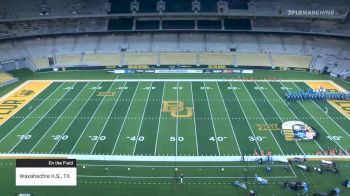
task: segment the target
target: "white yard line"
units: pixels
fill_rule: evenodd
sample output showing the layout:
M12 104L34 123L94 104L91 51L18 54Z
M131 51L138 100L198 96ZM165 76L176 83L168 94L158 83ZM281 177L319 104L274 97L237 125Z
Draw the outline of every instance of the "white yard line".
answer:
M240 154L242 156L241 150L239 146L238 141L236 136L235 131L232 124L229 114L227 110L226 104L224 100L222 95L221 90L217 82L216 82L218 89L219 92L221 97L222 101L223 102L227 117L228 117L228 120L230 124L232 132L234 136L235 141Z
M95 93L98 88L96 88L91 95L90 95L88 100L86 101L85 101L84 105L83 105L75 116L73 120L70 123L65 130L62 135L65 135L68 130L75 120L75 117L76 119L82 110L86 105L88 101ZM51 149L49 153L50 155L52 152L61 140L61 138L58 139L60 140L57 140L55 144ZM102 82L100 82L98 86L100 86Z
M331 136L327 130L312 116L314 115L311 115L309 111L298 101L297 101L300 106L302 106L305 111L312 117L314 121L316 121L317 124L321 126L320 127L329 135L327 136ZM333 140L331 141L334 141L345 153L345 150L337 141ZM293 83L293 85L297 87L298 89L299 87Z
M127 119L126 117L127 117L130 110L135 96L139 85L140 84L139 81L135 90L132 98L128 108L127 112L124 117L124 119L119 131L117 138L112 151L111 155L113 155L115 151L117 144L119 140L119 138L123 129L125 123Z
M43 119L44 118L40 118L24 135L26 136L40 123ZM47 111L42 117L45 117L60 101L60 99L58 99ZM20 140L16 143L17 144L13 146L9 152L13 151L15 148L15 147L19 145L19 142L20 144L22 140ZM59 98L63 98L67 93L71 91L71 89L69 89ZM72 86L74 87L77 83L76 83Z
M105 95L99 103L97 107L91 117L89 117L89 120L85 126L83 130L80 134L78 139L75 143L73 147L70 152L70 154L72 153L76 146L79 142L81 138L84 134L86 130L89 126L92 120L96 113L99 109L103 102L106 96ZM110 86L107 91L108 93L114 84L114 81L111 86ZM120 95L119 93L118 100ZM99 137L97 140L98 142ZM106 119L105 123L107 121Z
M104 141L100 141L99 138L101 138L101 136L107 124L112 113L116 106L118 101L119 101L120 97L124 90L127 83L128 82L125 82L123 88L119 94L117 99L113 105L113 106L110 112L109 113L108 117L103 126L99 134L98 138L95 143L90 153L91 155L95 149L96 146L98 142L102 142ZM71 152L72 152L74 148L73 148ZM112 85L113 87L113 84Z
M266 96L264 92L260 89L261 93L263 94L265 99L269 102L270 105L277 115L281 122L283 122L282 118L281 117L272 104ZM305 153L300 146L297 141L295 141L297 145L303 154L305 155ZM259 88L259 86L255 81L255 83ZM281 98L281 100L285 105L285 103ZM279 98L280 98L280 97L278 94ZM271 133L271 130L270 131Z
M192 82L190 82L191 90L191 94L193 109L193 118L195 131L196 143L196 148L197 156L199 155L198 148L198 144L197 131L195 117L195 110L193 96Z
M6 138L20 125L33 113L39 108L40 108L43 103L45 103L45 101L42 102L33 110L20 122L8 133L0 140L0 143ZM65 83L63 83L55 89L48 97L50 97Z
M178 153L178 117L176 117L176 124L175 139L175 154L177 157ZM177 82L177 97L176 99L178 103L178 97L179 89L178 91L179 86L179 82ZM178 114L178 109L176 112L177 116Z
M231 88L234 95L237 100L237 102L238 102L242 112L243 112L245 119L248 125L250 130L254 137L254 139L255 137L256 139L255 133L254 133L252 128L249 122L246 114L244 110L243 109L242 105L241 105L240 101L239 101L237 96L235 90L233 90L231 82L229 82ZM256 143L260 151L261 150L262 150L257 140L255 139L255 140Z
M211 109L210 100L209 102L208 98L209 100L206 87L205 82L203 82L206 96L206 99L207 101L210 114L211 123L214 131L215 140L219 155L220 157L221 155L221 154L219 146L217 139L217 137L215 125L213 121L213 118Z
M278 93L272 86L269 82L267 82L271 88L280 99L282 102L288 109L294 117L294 118L299 120L299 119L296 115L291 109L284 101L280 95ZM323 148L320 146L316 140L312 140L319 146L319 148L324 152ZM297 141L295 141L304 154L306 153L302 150L302 149ZM283 86L282 82L281 85Z
M243 82L242 83L243 85L250 98L251 98L253 103L254 103L256 109L257 109L265 124L267 124L267 123L259 108L251 95L249 91ZM282 154L283 156L284 154L284 153L278 142L273 134L271 130L270 129L270 133L277 145L279 149ZM264 94L263 92L263 96L266 98ZM256 82L255 83L256 85Z
M149 101L147 101L144 108L143 115L142 113L142 118L140 124L138 132L136 139L136 140L133 151L133 155L135 155L135 152L138 141L139 135L141 130L144 117L147 106ZM153 86L153 81L150 86L149 92L148 93L147 100L149 99L149 96Z
M29 152L30 154L42 140L50 131L53 126L58 122L60 118L72 104L73 103L75 102L73 101L69 103L69 104L60 115L53 124L49 127L45 133L39 140L31 149ZM75 96L77 97L82 93L88 84L86 84L82 90Z
M154 154L155 156L156 154L158 142L158 139L160 127L161 118L162 114L162 107L164 95L166 84L164 81L163 88L162 97L160 110L159 114L159 118L157 130L156 140Z

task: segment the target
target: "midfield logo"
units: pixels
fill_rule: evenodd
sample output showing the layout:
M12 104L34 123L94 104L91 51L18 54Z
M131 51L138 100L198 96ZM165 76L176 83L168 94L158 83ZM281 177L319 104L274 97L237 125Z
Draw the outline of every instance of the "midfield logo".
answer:
M185 118L192 117L193 111L193 107L184 107L184 103L181 101L163 101L162 110L162 112L170 112L170 115L175 118ZM179 113L184 111L186 108L186 114L179 114Z

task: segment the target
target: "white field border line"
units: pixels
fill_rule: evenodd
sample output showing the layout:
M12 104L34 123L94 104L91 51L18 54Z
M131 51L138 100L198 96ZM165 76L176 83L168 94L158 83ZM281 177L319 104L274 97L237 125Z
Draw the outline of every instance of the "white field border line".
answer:
M105 80L102 79L98 80L28 80L29 83L30 81L37 82L103 82L153 82L179 82L177 81L186 82L236 82L333 82L330 80L258 80L252 80L232 79L126 79L110 80L112 79Z
M111 155L113 155L115 151L117 144L119 140L119 138L123 129L125 123L127 119L126 117L127 117L133 103L134 98L138 89L140 82L138 82L137 86L133 94L133 96L130 103L127 111L124 117L124 119L119 131L116 141L115 141L113 149Z
M6 138L20 125L34 112L39 108L40 108L42 104L46 102L45 100L42 102L33 110L20 122L14 127L13 127L11 131L4 136L0 141L0 143ZM57 87L48 97L48 98L52 96L64 83L63 83Z
M231 89L231 90L233 93L239 104L240 108L244 115L246 121L248 125L250 130L254 137L255 138L256 138L255 134L252 129L250 123L244 110L241 104L235 91L232 86L231 82L229 82ZM260 152L261 148L259 142L255 139L255 141L259 149Z
M28 84L30 82L28 81L27 81L23 83L3 96L0 98L0 102L1 102L6 99L10 96L15 93L21 88ZM43 89L40 89L42 90L31 99L31 100L24 104L22 108L23 108L29 103L33 100L43 91L49 86L51 85L49 85ZM18 111L16 112L11 114L5 121L0 124L0 126L10 119L13 116L18 112L20 111Z
M57 99L57 100L46 112L43 116L43 117L45 116L60 102L61 98L62 98L68 94L71 90L72 89L68 89L62 96L61 95L59 99ZM31 133L34 128L44 119L42 118L40 118L24 135L26 136L30 133ZM15 149L15 147L19 145L22 141L21 139L10 149L9 153ZM72 86L74 87L77 83L76 83Z
M266 82L274 92L279 98L281 101L291 113L294 117L294 118L299 120L297 116L295 114L285 102L282 98L278 93L272 86L269 82ZM305 156L305 152L302 149L297 140L295 140L296 143L303 153ZM323 148L318 144L316 140L313 140L323 152L324 152ZM281 119L280 115L277 112L276 110L276 112L277 114L283 123L282 117Z
M305 111L312 117L314 121L316 121L318 125L320 125L320 127L329 135L327 136L331 136L327 130L319 123L320 122L316 120L313 116L314 115L311 115L309 111L298 101L297 101L300 106L302 106ZM337 141L333 140L331 141L335 142L345 153L345 150ZM300 89L296 84L292 83L295 87Z
M94 151L96 146L97 146L98 142L102 142L104 141L100 141L100 138L105 129L106 126L108 122L110 117L114 110L122 94L123 93L127 83L126 81L123 86L123 88L119 93L119 95L117 99L113 105L113 106L110 112L109 113L108 117L105 122L103 126L95 143L90 153L91 155L93 151ZM76 144L71 152L72 153L74 148L75 148ZM114 83L110 86L112 87L115 83ZM105 95L104 99L106 97ZM93 117L95 114L94 112L94 114ZM83 135L82 133L81 136ZM79 137L79 139L78 142L80 139ZM77 143L78 143L77 141L76 145Z
M15 93L21 88L28 84L29 83L31 82L29 81L27 81L23 83L9 92L4 95L0 98L0 102L7 98L11 95Z
M51 130L54 125L59 121L59 118L57 118L55 122L49 127L45 133L38 141L31 149L29 152L29 153L33 153L32 152L36 147L42 140ZM69 104L60 115L59 117L61 117L72 104L73 103L75 102L73 101L72 100ZM75 97L81 96L80 95L88 85L88 83L87 83Z
M345 89L339 85L335 82L331 80L327 81L331 83L331 84L337 88L339 89L337 90L340 90L344 92L348 92L349 91Z
M84 134L86 130L89 126L92 120L96 113L97 112L104 101L106 97L107 96L104 96L91 116L90 118L89 116L89 120L85 126L83 130L80 134L78 139L75 143L70 152L70 154L71 154L79 142L81 138ZM109 92L114 85L114 81L108 89L107 92ZM120 95L119 93L118 100L116 102L119 100ZM100 134L99 137L98 136L97 141L99 140ZM109 120L104 121L106 122Z
M203 165L175 165L177 166L171 165L145 165L139 164L141 165L132 164L134 165L113 164L85 164L79 163L81 164L77 164L77 166L94 167L122 167L141 168L175 168L173 167L180 168L197 168L195 169L202 168L266 168L266 165L246 165L248 166L240 165L207 165L209 166ZM278 164L274 165L268 165L271 167L285 167L285 165L281 165Z
M203 82L205 92L206 96L206 99L208 106L210 114L211 122L213 128L215 140L219 155L220 157L221 155L220 148L218 143L216 131L215 125L213 121L213 118L211 108L210 102L209 100L207 91L205 82Z
M157 132L155 146L154 155L156 155L158 142L159 132L161 120L162 112L162 108L164 96L164 94L166 86L166 82L164 82L163 85L163 89L161 101L161 105L160 109L159 118L157 130Z
M192 82L190 83L191 91L192 104L193 110L193 119L195 131L196 145L196 147L197 157L199 154L198 140L197 135L197 129L196 125L195 110L193 96L193 91Z
M223 102L227 117L229 118L228 120L230 124L233 135L237 146L240 154L242 156L241 150L236 136L235 131L232 124L229 114L227 110L226 104L223 98L221 90L217 82L216 82L218 90L220 94L222 101Z
M149 89L146 103L144 109L142 116L142 117L139 128L136 139L133 151L133 156L135 153L136 147L139 139L139 135L142 127L144 117L146 109L148 105L149 99L148 101L149 97L149 96L153 86L153 82L151 82L150 89Z
M122 155L89 155L67 154L39 154L41 153L33 154L14 153L10 154L6 153L7 154L0 154L0 158L5 157L17 158L30 157L39 157L46 158L44 157L56 158L54 157L60 158L65 157L69 159L73 159L91 161L91 160L116 161L127 161L150 162L172 162L176 159L177 162L237 162L241 161L242 157L240 156L144 156ZM302 158L311 159L316 159L321 160L325 159L336 160L350 160L350 155L338 155L334 156L328 155L306 155ZM276 162L283 162L287 159L292 159L301 156L295 155L291 155L283 156L279 155L275 156L274 155L270 157ZM245 160L251 162L255 162L259 158L263 158L263 160L266 160L266 156L245 156Z
M62 134L60 135L65 135L67 131L71 126L84 107L85 107L90 98L94 95L98 88L94 89L94 90L89 97L85 102L84 104L77 113L73 119ZM57 140L55 144L51 149L49 153L51 154L52 152L61 140L61 138L58 139L60 140ZM97 86L99 87L100 86L102 82L100 82Z
M251 95L245 84L242 81L243 87L244 85L245 90L248 94L255 106L255 107L259 113L263 120L266 125L267 123L259 108ZM284 153L275 137L270 129L270 133L277 145L279 149L282 154L283 156L284 154ZM266 99L265 95L262 93L265 99ZM261 89L260 91L262 92ZM255 83L256 85L256 82Z
M131 179L173 179L176 177L172 177L166 176L167 177L153 176L102 176L84 175L77 175L77 177L84 178L112 178ZM184 178L189 179L238 179L236 178L242 179L246 177L238 176L226 176L228 177L220 176L202 176L204 177L198 176L187 176ZM262 177L262 178L271 179L281 179L292 178L296 178L296 176L270 176L266 177ZM254 177L247 177L250 179L254 179Z

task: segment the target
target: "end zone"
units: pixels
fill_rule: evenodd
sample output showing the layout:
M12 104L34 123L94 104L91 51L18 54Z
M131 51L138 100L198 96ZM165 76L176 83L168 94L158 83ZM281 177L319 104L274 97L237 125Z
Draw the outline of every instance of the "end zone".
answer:
M332 91L344 92L345 90L333 82L331 81L305 81L305 83L313 89L317 89L322 86L325 89ZM346 117L349 119L350 119L350 101L348 100L329 100L328 102L336 109Z
M47 82L39 81L30 81L25 83L18 88L4 96L1 100L0 105L0 125L2 124L10 118L15 114L33 99L52 83L51 81L45 81Z

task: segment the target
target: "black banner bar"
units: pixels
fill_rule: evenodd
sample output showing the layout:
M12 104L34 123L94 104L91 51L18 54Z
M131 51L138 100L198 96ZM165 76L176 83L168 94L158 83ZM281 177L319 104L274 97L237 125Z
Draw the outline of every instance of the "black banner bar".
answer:
M55 167L76 167L76 159L17 159L16 162L16 167L50 167L48 168Z

